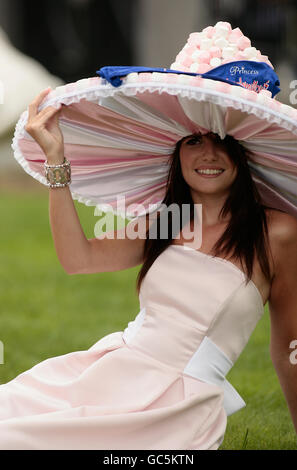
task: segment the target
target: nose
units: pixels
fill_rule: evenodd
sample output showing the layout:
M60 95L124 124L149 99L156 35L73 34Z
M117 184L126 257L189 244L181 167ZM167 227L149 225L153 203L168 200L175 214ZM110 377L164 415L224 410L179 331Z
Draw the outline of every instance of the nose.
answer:
M216 144L212 138L208 136L205 136L202 148L202 156L203 160L205 159L209 160L208 159L216 160L217 159L216 152Z

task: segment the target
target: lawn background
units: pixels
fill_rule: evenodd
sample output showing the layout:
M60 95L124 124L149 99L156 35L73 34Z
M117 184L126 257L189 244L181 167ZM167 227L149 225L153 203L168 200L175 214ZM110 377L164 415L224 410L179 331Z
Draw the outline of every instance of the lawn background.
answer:
M6 383L17 375L45 359L75 351L88 349L100 338L114 331L122 331L140 310L135 288L136 276L141 266L123 271L85 275L67 275L60 264L55 251L50 229L48 211L48 190L37 182L26 185L30 177L25 177L25 185L0 185L1 234L0 267L0 339L4 345L4 364L0 364L0 384ZM246 402L247 406L229 417L224 442L219 449L297 449L296 436L287 405L270 358L269 350L270 334L269 312L266 304L264 314L253 333L248 344L227 377ZM94 207L89 207L74 201L86 238L94 238L94 225L100 218L94 215Z

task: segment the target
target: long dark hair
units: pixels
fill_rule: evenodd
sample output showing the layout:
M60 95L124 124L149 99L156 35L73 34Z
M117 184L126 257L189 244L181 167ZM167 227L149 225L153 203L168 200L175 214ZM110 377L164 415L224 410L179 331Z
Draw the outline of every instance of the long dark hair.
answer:
M267 223L265 208L270 208L262 204L260 195L251 176L247 160L249 153L239 142L228 134L221 142L230 158L237 167L237 175L230 188L229 194L220 212L220 216L224 217L228 214L232 215L224 232L213 247L214 257L232 252L232 256L240 260L242 268L246 275L246 284L252 278L253 270L254 256L256 252L262 270L265 277L270 280L271 275L267 252L267 248L269 248ZM180 152L181 144L188 136L177 142L175 149L173 153L167 179L166 193L162 203L168 206L175 203L179 206L181 215L182 204L190 204L190 221L194 215L194 205L189 186L183 178L180 161ZM155 219L157 238L149 238L147 229L143 256L144 262L137 276L136 289L139 294L142 280L157 257L169 246L176 235L172 233L171 212L168 210L168 235L166 239L160 237L160 220L163 212L158 213Z

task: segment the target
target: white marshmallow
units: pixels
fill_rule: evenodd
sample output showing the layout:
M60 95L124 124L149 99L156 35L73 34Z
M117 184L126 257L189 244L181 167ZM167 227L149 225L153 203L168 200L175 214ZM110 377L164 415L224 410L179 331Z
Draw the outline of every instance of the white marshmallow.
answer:
M237 54L238 50L237 48L233 47L224 47L222 51L222 56L224 59L228 59L233 57Z
M214 57L210 60L210 64L213 68L214 67L220 66L222 62L220 58Z
M194 60L197 60L198 59L200 55L200 51L199 50L195 50L197 51L194 51L192 55L191 54L191 58Z
M196 61L196 63L191 64L190 68L190 72L197 73L199 66L199 65Z
M180 70L180 69L182 66L183 65L177 62L175 62L171 64L170 69L175 70Z
M221 37L225 38L227 37L229 33L229 29L225 25L219 24L218 23L215 27L215 36L217 37Z
M245 48L243 52L246 57L249 58L256 56L257 52L257 49L254 47L247 47L249 48Z
M206 38L201 40L200 49L203 50L209 50L211 46L212 48L213 43L212 39Z
M229 45L228 41L224 38L222 37L220 37L214 40L214 45L222 49L225 47L227 47Z

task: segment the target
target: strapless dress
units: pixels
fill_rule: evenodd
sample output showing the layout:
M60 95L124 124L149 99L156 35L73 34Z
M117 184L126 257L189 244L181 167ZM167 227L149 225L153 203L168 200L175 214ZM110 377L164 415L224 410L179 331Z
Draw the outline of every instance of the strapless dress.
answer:
M139 312L123 331L116 331L101 338L87 350L73 352L44 360L5 384L0 385L0 449L93 449L143 450L152 449L216 450L223 442L228 416L242 409L247 404L226 377L247 343L264 310L261 294L251 280L246 285L244 273L230 261L211 256L182 245L170 245L156 259L145 276L139 294Z

